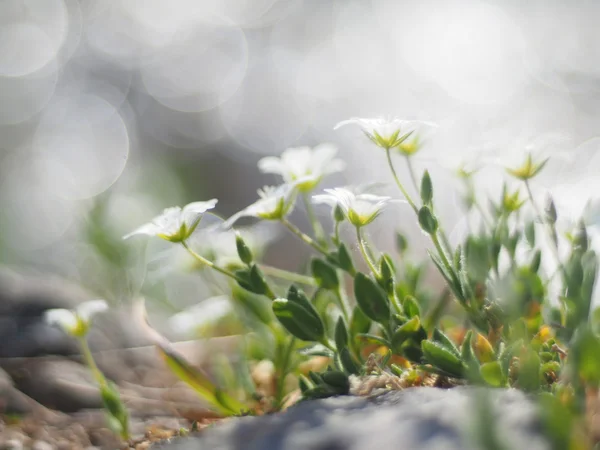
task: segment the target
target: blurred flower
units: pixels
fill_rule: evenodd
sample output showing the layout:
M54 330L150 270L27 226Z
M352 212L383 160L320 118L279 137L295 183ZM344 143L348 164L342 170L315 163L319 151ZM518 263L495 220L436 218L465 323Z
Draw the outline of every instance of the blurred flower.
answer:
M108 309L107 303L103 300L92 300L79 304L74 310L64 309L51 309L46 311L44 318L46 322L52 325L56 324L63 328L65 332L76 337L82 337L86 335L91 323L91 319L95 314L103 312Z
M286 183L294 182L302 178L307 180L297 185L298 189L303 192L307 192L313 190L320 182L324 176L330 174L342 171L345 167L345 163L342 160L334 158L338 150L334 145L328 144L321 144L312 149L308 147L287 148L281 155L281 157L266 157L261 159L258 164L259 169L264 173L271 173L281 175Z
M516 143L511 144L509 148L503 148L498 146L490 147L489 150L493 152L493 156L488 156L485 160L492 163L497 164L505 168L508 173L518 179L525 181L535 177L545 166L551 158L559 158L567 161L571 159L569 153L562 148L566 145L567 136L557 133L550 133L531 139L518 139Z
M194 202L187 205L183 208L177 206L165 209L163 213L151 221L123 237L123 239L127 239L135 235L142 234L152 236L157 236L171 242L181 242L187 239L195 230L205 212L214 208L217 202L216 198L205 202Z
M287 183L276 187L270 186L266 186L258 190L258 194L260 199L256 202L230 217L224 224L224 228L229 228L238 220L243 217L257 217L266 220L280 220L287 216L293 209L297 192L297 185L301 184L307 180L305 178L301 178L292 183Z
M371 141L380 147L387 149L397 147L405 141L412 134L418 130L421 126L438 126L432 123L414 120L409 120L378 118L373 119L363 118L351 118L351 119L340 122L333 128L336 129L349 124L354 124L359 126Z
M199 303L176 314L169 319L169 324L171 329L183 335L188 335L193 334L208 325L214 324L219 320L225 317L233 311L229 298L225 295L213 297L203 300Z
M372 222L381 212L387 203L400 201L387 196L381 196L365 193L360 193L356 194L350 190L345 188L335 188L333 189L325 189L326 194L317 195L313 196L313 202L320 204L327 204L333 208L339 206L347 219L351 224L357 227L362 227Z

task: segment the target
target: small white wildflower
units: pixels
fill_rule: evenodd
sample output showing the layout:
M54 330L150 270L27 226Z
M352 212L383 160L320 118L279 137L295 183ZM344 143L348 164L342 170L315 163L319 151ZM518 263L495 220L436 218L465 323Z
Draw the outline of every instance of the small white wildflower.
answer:
M199 303L176 314L169 319L169 324L171 329L182 335L188 335L193 334L203 327L219 320L231 313L233 311L229 298L225 295L213 297L203 300Z
M568 163L572 158L568 151L564 149L567 145L568 137L559 133L548 133L532 139L530 138L519 138L514 142L508 144L489 146L487 150L494 154L483 158L488 162L504 167L508 173L518 179L525 181L535 177L545 166L551 158L560 159Z
M200 222L202 216L205 212L214 208L217 202L216 198L208 201L191 203L182 208L177 206L165 209L163 213L155 218L150 222L142 226L122 238L127 239L135 235L141 234L152 236L156 236L171 242L181 242L187 239L194 231Z
M341 171L345 168L345 164L342 160L334 158L338 150L333 144L321 144L312 149L308 147L287 148L281 155L281 157L266 157L261 159L258 164L259 169L264 173L271 173L281 175L286 183L295 182L300 179L306 179L297 185L298 189L302 192L307 192L313 190L320 182L324 176Z
M106 311L108 307L107 303L103 300L92 300L81 303L74 310L64 309L51 309L46 311L44 318L46 322L52 325L59 325L66 332L76 337L84 337L89 329L92 317L96 314Z
M398 202L401 200L395 200L387 196L382 196L366 193L360 193L356 194L347 188L336 188L332 189L325 189L326 194L316 195L312 197L314 203L321 204L326 204L334 208L338 205L349 222L356 227L362 227L372 222L382 211L385 206L391 202Z
M266 186L258 190L259 200L230 217L224 224L224 228L229 228L238 220L243 217L255 217L267 220L280 220L286 217L294 208L297 191L297 186L306 180L302 178L293 183L287 183L276 187L270 186Z
M437 125L433 123L415 120L403 120L395 118L389 119L381 118L352 118L338 123L333 129L337 129L343 126L350 124L358 125L372 142L385 149L389 149L403 144L410 135L414 133L423 126L436 127ZM419 148L411 148L407 145L406 149L400 151L408 152L414 150L413 153ZM418 139L412 143L418 146Z

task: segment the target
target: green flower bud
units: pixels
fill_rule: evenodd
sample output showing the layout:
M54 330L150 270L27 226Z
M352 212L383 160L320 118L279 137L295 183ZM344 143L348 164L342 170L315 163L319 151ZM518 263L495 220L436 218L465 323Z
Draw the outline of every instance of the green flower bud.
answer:
M433 197L433 188L431 179L428 171L426 170L422 178L421 182L421 186L420 193L421 199L424 205L428 205L431 204Z
M433 234L437 231L438 227L438 222L436 218L429 208L428 206L422 206L418 213L418 217L419 223L421 227L425 232L429 234Z
M249 265L253 262L253 256L251 251L244 241L241 235L236 232L236 246L238 255L240 259L244 264Z

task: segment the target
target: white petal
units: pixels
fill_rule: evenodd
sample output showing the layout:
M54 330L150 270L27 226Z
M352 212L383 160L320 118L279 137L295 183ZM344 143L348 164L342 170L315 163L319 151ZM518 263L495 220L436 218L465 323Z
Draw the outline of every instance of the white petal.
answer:
M232 311L231 303L227 295L223 295L209 298L175 315L169 319L169 324L172 329L183 334L188 334L194 331L201 326L221 319Z
M183 212L203 213L214 208L219 200L215 199L210 199L212 200L194 202L190 203L183 208Z
M133 236L139 234L144 235L155 236L163 231L163 227L159 226L154 223L148 223L143 225L127 235L123 236L123 239L128 239Z
M258 161L258 166L259 170L264 173L270 173L274 174L283 175L286 171L286 169L280 158L269 156L270 157L265 157Z
M76 316L73 311L66 309L51 309L46 311L44 315L44 319L48 324L53 325L58 325L64 329L65 331L70 332L76 328L78 324L78 320Z
M99 313L104 312L108 309L108 304L103 300L92 300L81 303L76 310L79 317L88 323L92 316Z

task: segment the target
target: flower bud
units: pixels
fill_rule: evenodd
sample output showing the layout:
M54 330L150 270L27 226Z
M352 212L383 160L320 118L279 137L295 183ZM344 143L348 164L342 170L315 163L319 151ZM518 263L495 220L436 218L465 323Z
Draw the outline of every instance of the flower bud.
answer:
M236 232L236 246L238 255L240 259L244 264L249 265L253 262L253 256L251 251L244 241L241 235Z

